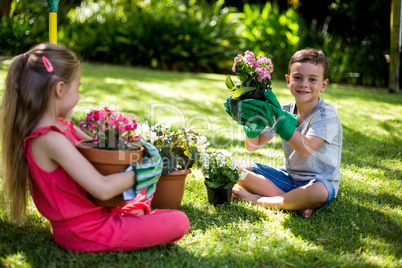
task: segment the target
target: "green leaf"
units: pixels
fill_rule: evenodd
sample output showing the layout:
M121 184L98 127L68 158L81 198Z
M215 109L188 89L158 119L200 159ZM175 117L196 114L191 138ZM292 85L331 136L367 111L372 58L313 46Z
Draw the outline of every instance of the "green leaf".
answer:
M233 89L234 85L235 86L232 80L231 81L231 77L229 75L226 77L226 81L225 82L228 89Z
M224 186L223 182L219 181L206 181L206 184L211 188L218 188L222 186L223 184Z
M236 99L243 95L256 89L256 87L243 87L241 88L235 92L232 96L232 98Z

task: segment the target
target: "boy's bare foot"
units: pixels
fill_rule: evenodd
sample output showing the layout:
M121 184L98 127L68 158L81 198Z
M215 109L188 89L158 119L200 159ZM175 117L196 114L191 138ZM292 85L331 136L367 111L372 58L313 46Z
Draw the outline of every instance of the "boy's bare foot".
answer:
M247 191L242 188L233 188L232 191L232 198L235 199L241 199L249 201L255 201L257 200L259 196L257 195L255 195Z
M301 214L303 219L307 219L311 217L313 210L314 209L306 209L304 210L299 210L299 211Z

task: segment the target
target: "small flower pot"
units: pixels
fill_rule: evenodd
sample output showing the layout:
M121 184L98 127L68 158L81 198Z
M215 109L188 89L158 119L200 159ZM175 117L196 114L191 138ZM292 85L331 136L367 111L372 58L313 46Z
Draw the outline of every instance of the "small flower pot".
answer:
M214 206L226 203L230 203L231 201L232 192L232 188L227 189L221 188L212 188L205 184L207 190L208 202Z
M180 206L184 194L185 182L187 175L191 173L191 169L186 169L184 170L177 170L167 174L163 175L159 178L153 198L151 203L151 207L157 209L172 209L177 208Z
M103 175L108 175L121 172L124 169L128 167L128 165L139 163L142 161L144 153L144 149L142 146L139 150L133 151L126 151L110 150L98 149L94 143L90 140L83 140L85 141L80 141L77 148L84 157ZM99 206L108 207L114 207L123 206L125 202L121 193L120 195L108 200L103 201L89 195L90 200L94 203Z

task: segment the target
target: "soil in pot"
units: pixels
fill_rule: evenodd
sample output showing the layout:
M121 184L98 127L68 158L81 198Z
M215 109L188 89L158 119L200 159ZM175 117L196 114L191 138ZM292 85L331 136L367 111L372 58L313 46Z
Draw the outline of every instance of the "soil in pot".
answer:
M241 103L239 103L243 100L250 99L265 101L266 100L264 96L262 91L258 91L254 94L246 94L241 96L237 99L231 98L229 98L229 108L231 113L236 121L245 123L247 121L241 117L241 113L240 108Z
M88 139L84 141L80 141L78 147L77 147L80 152L102 175L108 175L112 174L117 173L126 168L128 165L138 163L142 161L144 153L144 148L140 147L139 150L133 151L126 151L110 150L98 149L94 143ZM94 203L99 206L108 207L112 207L123 206L125 202L122 194L119 195L108 200L100 200L94 197L89 195L90 200Z
M221 188L212 188L205 184L207 190L208 200L209 203L215 206L218 205L226 203L230 203L231 201L232 192L232 188L227 189Z

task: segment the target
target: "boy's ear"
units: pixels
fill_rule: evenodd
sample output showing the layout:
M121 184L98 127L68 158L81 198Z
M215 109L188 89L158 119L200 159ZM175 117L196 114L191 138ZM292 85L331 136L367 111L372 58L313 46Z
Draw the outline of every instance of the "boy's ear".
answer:
M63 92L63 88L65 85L63 81L59 81L56 85L55 89L56 97L60 97L59 98L63 96L64 90Z
M322 84L320 91L321 93L324 92L329 82L329 79L325 79Z
M285 74L285 77L287 85L289 85L290 81L290 76L287 74Z

